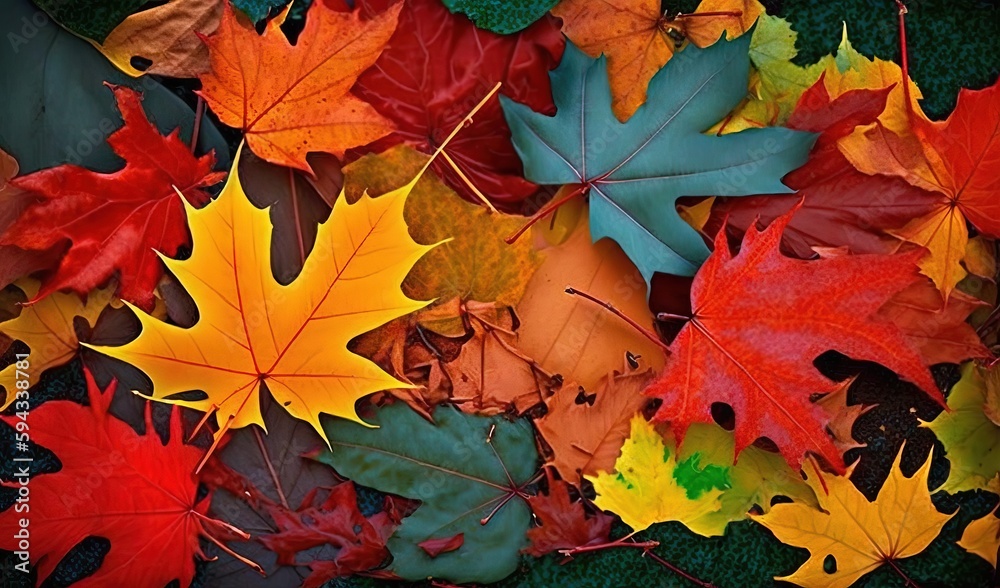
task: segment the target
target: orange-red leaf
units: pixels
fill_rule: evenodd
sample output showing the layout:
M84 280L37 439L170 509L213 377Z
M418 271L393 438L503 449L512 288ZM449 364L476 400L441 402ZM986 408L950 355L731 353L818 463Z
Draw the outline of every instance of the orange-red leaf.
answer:
M201 77L202 85L201 95L223 123L243 130L248 144L257 155L273 163L310 171L305 155L311 151L322 151L342 156L345 150L374 141L392 130L391 124L371 106L349 92L360 73L374 64L395 29L401 3L368 20L362 20L358 11L342 12L332 9L323 1L315 1L309 10L305 26L295 45L291 45L280 28L282 17L269 21L263 34L259 36L251 23L236 14L228 4L217 32L205 40L209 47L211 71Z
M813 359L831 349L853 358L881 363L913 382L942 404L944 400L916 350L895 325L872 316L892 296L916 279L915 255L848 255L809 261L792 259L779 253L778 244L794 211L777 219L762 231L750 227L737 257L731 254L723 231L718 234L714 251L694 279L691 294L693 314L671 345L672 355L661 377L647 391L663 400L655 420L669 421L680 438L692 422L710 422L713 402L729 403L735 411L735 440L737 453L760 437L771 438L791 464L798 465L806 451L816 452L840 470L844 467L842 456L824 430L828 419L821 406L809 401L811 395L831 391L836 386L813 366Z

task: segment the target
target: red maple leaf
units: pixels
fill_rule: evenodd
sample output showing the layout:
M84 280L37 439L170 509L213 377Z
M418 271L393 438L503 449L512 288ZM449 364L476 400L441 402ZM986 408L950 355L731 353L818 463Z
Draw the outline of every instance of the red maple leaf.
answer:
M565 41L554 18L546 17L517 34L501 36L475 27L465 16L451 13L439 0L414 0L405 2L396 32L376 64L360 76L352 91L396 124L396 132L354 155L404 143L430 154L498 82L503 82L500 92L540 113L554 114L548 72L560 61ZM484 195L509 208L535 193L538 186L524 179L522 164L510 140L510 132L498 100L489 100L475 116L474 123L457 134L445 152ZM476 196L442 156L432 166L455 191L476 202ZM362 14L378 14L395 0L360 0Z
M16 505L0 513L0 549L18 551L19 519L29 519L30 561L36 565L40 585L73 547L88 536L106 537L112 543L98 571L74 584L78 588L117 586L164 586L177 578L184 587L190 583L195 573L195 556L202 556L198 536L209 536L206 530L209 496L198 498L198 481L192 474L202 455L202 449L184 444L179 410L171 414L168 443L164 445L154 431L148 403L145 418L146 435L138 435L129 425L108 414L115 387L113 382L103 394L87 371L89 407L69 401L49 401L28 413L25 421L14 415L2 419L12 427L27 421L30 440L52 451L63 465L55 473L40 473L29 480L28 510L20 511ZM20 488L17 477L14 482L4 482L6 488Z
M717 234L714 251L695 277L691 291L692 314L671 345L671 358L660 377L646 392L663 400L654 420L669 421L680 439L692 422L711 422L712 403L728 403L735 411L735 440L737 453L760 437L769 437L793 466L799 465L806 451L818 453L837 469L843 470L843 458L824 429L828 419L821 406L809 400L812 394L831 392L836 386L813 366L814 358L831 349L853 358L878 362L914 383L943 405L944 400L915 347L894 324L873 316L892 296L916 281L919 250L903 255L846 255L809 261L786 257L778 251L782 233L791 220L794 209L761 231L752 226L746 233L738 256L732 256L723 230Z
M783 182L798 193L791 195L772 195L723 199L714 207L706 231L711 235L726 222L733 233L741 234L755 222L769 223L801 202L801 206L789 224L783 236L783 245L787 251L801 258L814 257L813 247L847 247L853 253L892 253L898 241L885 234L885 230L900 228L912 219L926 215L934 206L940 195L912 186L899 178L868 175L857 170L837 148L837 140L852 133L856 127L874 122L884 109L891 86L878 90L855 90L846 92L832 102L822 77L803 94L787 124L788 128L821 133L805 165L785 176Z
M178 130L165 137L147 119L141 107L141 96L130 88L108 85L113 92L125 125L108 137L108 143L126 162L125 168L113 173L99 173L73 165L63 165L14 179L11 184L34 194L37 198L0 237L0 245L15 245L25 250L41 251L69 243L68 249L53 273L44 280L37 299L66 287L82 295L102 285L117 272L120 297L148 310L152 308L154 289L162 275L163 266L155 251L174 257L180 247L190 243L183 205L175 190L180 190L190 204L201 207L211 199L203 188L218 183L226 174L211 171L216 159L212 153L195 158L179 137Z
M570 549L607 542L615 518L599 511L588 517L582 501L572 502L569 493L570 485L564 481L554 479L550 468L545 468L548 484L548 494L528 497L528 502L540 526L529 528L527 535L532 544L523 552L538 557L562 549Z
M277 526L279 532L258 537L260 542L278 555L278 563L282 565L306 565L313 571L303 584L303 588L318 588L334 578L370 570L382 564L389 554L385 543L399 522L391 509L377 513L368 519L358 509L356 491L353 482L347 481L332 488L326 499L320 504L316 504L318 488L311 490L303 499L298 509L293 511L267 500L265 507ZM327 544L338 549L335 558L303 562L297 561L297 553Z

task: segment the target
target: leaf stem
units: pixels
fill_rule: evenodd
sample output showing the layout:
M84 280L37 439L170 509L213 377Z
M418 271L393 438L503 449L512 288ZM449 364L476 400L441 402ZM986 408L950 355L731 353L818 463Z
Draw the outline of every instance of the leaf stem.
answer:
M559 554L569 557L577 554L598 551L617 547L636 548L647 550L659 546L660 542L653 540L640 542L628 541L631 536L626 536L613 541L598 544L579 546L568 549L563 549L559 550Z
M586 183L580 184L567 184L561 187L554 197L534 214L529 219L522 227L505 239L506 244L512 244L532 226L540 220L571 200L586 193L589 189L590 185Z
M201 123L204 113L205 105L205 101L203 97L199 95L198 97L193 128L190 145L190 149L193 155L195 153L198 142L200 131Z
M897 565L893 559L886 557L885 561L890 565L893 569L905 582L904 587L915 588L921 588L919 584L914 581Z
M567 287L564 291L568 294L579 296L597 304L603 307L630 325L638 332L661 348L665 354L670 355L669 347L654 333L641 325L626 315L615 307L610 303L599 299L585 292L580 291L572 287Z
M901 57L901 67L904 97L906 105L907 112L912 114L912 106L910 90L910 84L906 35L905 22L905 15L909 12L903 0L894 0L898 10L898 15Z
M744 11L708 11L710 12L680 14L676 15L672 20L676 20L684 18L711 17L725 16L728 17L742 17Z
M281 504L285 509L291 509L283 491L281 485L279 478L270 459L259 428L253 427L254 436L263 458L264 462L271 477Z
M702 588L717 588L715 585L699 579L679 568L648 549L644 551L643 556L649 556L652 560L676 574Z

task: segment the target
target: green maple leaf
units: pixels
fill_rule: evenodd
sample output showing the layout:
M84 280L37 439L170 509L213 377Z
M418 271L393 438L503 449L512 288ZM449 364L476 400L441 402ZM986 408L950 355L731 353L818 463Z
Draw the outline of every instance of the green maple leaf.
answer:
M333 467L342 475L364 486L422 501L415 513L405 518L386 544L394 558L390 569L402 578L415 581L435 577L461 583L472 582L485 583L499 581L517 569L520 552L527 544L526 532L531 522L531 510L517 492L538 470L538 456L531 427L524 419L512 422L500 417L490 418L465 414L452 407L440 407L434 411L432 424L401 402L379 409L374 417L365 419L380 428L370 428L343 420L328 421L325 428L333 451L323 450L315 458ZM451 538L460 533L465 535L460 548L431 557L418 545L425 540Z
M729 42L721 41L705 49L691 46L679 53L650 80L647 102L624 124L613 116L605 58L591 59L569 42L560 66L550 74L557 114L551 118L501 96L503 108L528 179L542 185L585 184L589 190L592 239L610 237L620 245L649 283L654 272L692 276L710 252L700 235L677 215L676 200L684 196L740 196L791 192L779 179L805 162L816 135L779 128L752 129L719 137L702 133L726 116L746 94L750 65L748 53L751 34Z
M968 490L983 489L995 492L999 489L996 479L1000 469L1000 419L997 408L1000 397L1000 369L987 370L977 367L974 361L962 365L961 378L953 387L948 397L949 412L942 412L935 420L921 424L932 430L942 443L950 465L948 479L939 489L952 493Z

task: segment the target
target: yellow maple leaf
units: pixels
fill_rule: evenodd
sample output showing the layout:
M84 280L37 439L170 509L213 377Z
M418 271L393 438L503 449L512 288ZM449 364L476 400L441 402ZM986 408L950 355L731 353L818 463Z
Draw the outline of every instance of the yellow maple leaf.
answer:
M23 306L18 316L0 324L0 333L24 343L29 347L30 382L33 386L44 371L67 363L76 355L80 346L74 327L74 317L82 317L93 327L98 317L111 301L116 287L112 286L91 293L84 302L77 294L56 292L29 306ZM4 401L0 406L0 411L5 409L15 400L16 366L12 364L0 371L0 384L7 393ZM34 298L39 288L38 282L27 278L16 283L29 300Z
M363 423L355 411L355 401L378 390L411 387L347 348L350 339L428 304L406 297L399 286L416 261L435 246L417 244L409 236L402 213L407 197L421 174L402 187L375 199L366 195L351 205L343 195L337 200L328 221L318 227L316 243L299 276L285 287L272 276L270 258L271 225L268 211L253 207L239 182L238 153L228 180L218 199L203 209L186 208L194 249L187 260L163 259L199 307L199 321L189 330L164 323L134 308L143 328L138 338L122 346L95 349L142 369L154 383L152 399L216 413L220 428L215 441L228 429L263 423L260 404L262 386L294 417L310 423L322 438L326 438L319 419L321 412ZM180 401L172 396L188 390L204 390L206 398Z
M814 491L823 510L817 510L804 504L790 503L776 505L766 514L754 516L754 520L769 528L782 543L809 549L810 558L790 576L775 578L804 586L823 586L827 588L847 588L864 575L884 564L916 555L931 543L952 516L938 512L931 501L928 483L930 456L911 478L905 478L900 469L901 449L884 484L874 502L870 502L850 481L850 469L843 477L824 474L811 462L807 468L807 481ZM831 556L835 559L837 571L830 573L825 570L825 561Z
M625 442L615 464L615 473L601 473L596 476L584 476L593 483L597 496L593 502L597 507L616 514L635 531L641 531L658 522L677 521L689 527L692 531L705 535L718 534L715 523L705 524L704 516L720 510L722 490L709 488L693 499L688 497L688 490L673 477L677 462L673 451L668 450L660 433L639 414L632 418L630 436Z
M969 523L963 533L958 545L967 551L981 557L987 561L995 568L997 564L997 555L1000 548L1000 518L997 518L997 508L994 511Z

